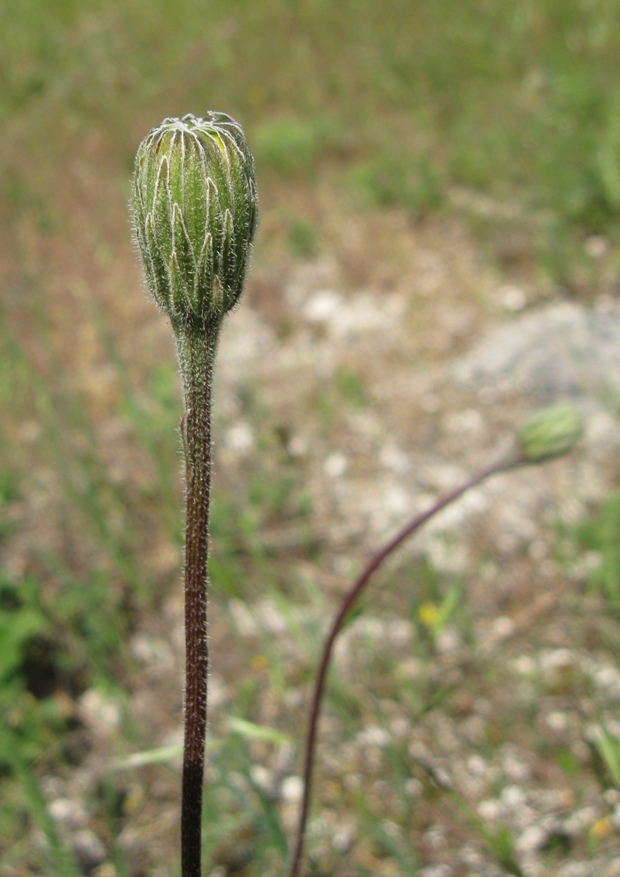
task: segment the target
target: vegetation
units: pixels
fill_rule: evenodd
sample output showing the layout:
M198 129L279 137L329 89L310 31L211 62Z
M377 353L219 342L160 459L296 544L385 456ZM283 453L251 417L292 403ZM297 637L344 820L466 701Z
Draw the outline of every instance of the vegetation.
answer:
M337 260L344 295L381 277L388 291L395 287L414 233L442 235L463 228L482 271L527 287L531 302L563 294L585 301L614 291L618 280L620 181L620 10L612 0L373 2L369 0L157 0L25 0L0 7L4 51L0 56L0 232L0 715L0 871L8 876L92 874L96 877L177 876L176 823L180 710L174 631L178 628L182 488L176 434L181 403L172 344L156 318L149 322L126 215L136 145L165 116L222 109L242 121L256 160L261 215L249 302L283 344L293 331L285 281L296 266ZM535 667L512 700L512 660L556 642L558 625L543 614L518 634L522 598L496 587L492 548L480 536L470 570L449 572L450 538L394 563L364 605L345 632L356 663L338 662L330 678L317 811L308 836L312 874L410 875L432 862L442 848L472 847L504 874L520 874L516 837L503 823L482 817L440 771L451 750L441 728L471 728L473 753L495 768L492 797L513 785L505 742L532 752L532 770L543 785L571 786L575 808L618 784L617 730L588 673L573 666L552 676ZM295 371L295 394L281 377L266 389L247 371L228 381L213 429L224 438L215 471L211 564L215 677L222 697L212 716L204 843L212 877L281 875L292 818L303 712L327 617L375 537L366 526L343 533L341 510L316 483L326 461L338 472L341 448L362 481L374 465L371 414L394 424L367 360L339 362L333 380ZM618 499L613 494L604 510L567 535L571 560L592 559L575 594L560 580L555 610L576 646L606 656L618 654ZM576 837L552 836L542 855L550 875L564 856L618 855L610 809ZM576 723L588 698L600 708L602 733L587 751L559 741L536 717L562 709ZM487 575L493 608L516 620L517 635L500 655L484 652L478 620L489 621L473 586ZM510 561L536 607L536 541ZM50 815L50 800L71 800L77 789L88 817L70 824ZM437 764L397 733L405 721L435 741ZM105 848L102 857L73 841L87 826ZM431 302L414 301L421 334L429 335ZM355 222L367 230L358 246L334 230ZM465 645L462 663L450 664L445 632ZM466 721L490 703L479 739ZM431 427L411 438L418 448L436 440ZM333 845L330 831L336 815L344 828ZM401 437L407 432L416 412L402 414ZM390 739L369 732L389 725ZM421 348L425 363L441 355Z

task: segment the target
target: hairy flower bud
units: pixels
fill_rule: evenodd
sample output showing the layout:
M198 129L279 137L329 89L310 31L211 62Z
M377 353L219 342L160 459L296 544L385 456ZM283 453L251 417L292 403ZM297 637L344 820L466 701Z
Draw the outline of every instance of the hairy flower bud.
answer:
M171 318L183 321L217 322L234 306L241 294L257 220L257 199L253 160L241 126L225 113L209 112L204 119L188 115L180 119L168 118L150 132L140 145L136 157L132 187L132 212L136 237L141 254L148 286L156 302Z
M583 436L585 431L583 421L577 410L570 403L558 403L542 410L528 418L517 432L518 462L527 463L539 463L569 453Z

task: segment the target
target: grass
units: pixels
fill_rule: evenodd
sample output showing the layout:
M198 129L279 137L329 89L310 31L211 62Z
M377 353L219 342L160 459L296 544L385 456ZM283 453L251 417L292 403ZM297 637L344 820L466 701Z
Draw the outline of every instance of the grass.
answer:
M11 209L36 213L44 226L55 221L46 175L58 173L88 130L115 132L105 145L122 181L135 147L135 133L175 107L225 106L245 120L258 163L263 191L300 179L330 178L375 205L402 207L415 218L444 211L456 187L472 194L464 211L502 261L501 230L512 226L522 251L510 257L524 262L533 259L553 282L578 284L577 253L587 235L606 234L616 244L615 217L620 200L620 106L609 85L618 75L618 10L610 0L591 5L553 0L510 7L497 1L484 4L447 0L431 5L393 0L385 7L347 0L333 8L317 2L210 3L186 0L173 8L164 3L147 6L140 2L96 4L57 0L50 4L25 3L3 16L3 31L12 49L2 61L3 92L0 116L8 130L3 148L7 157L24 136L33 147L32 161L40 148L48 160L38 168L13 166L4 186ZM491 225L481 229L474 193L489 195L495 205ZM37 145L37 136L53 113L55 136ZM504 207L512 218L501 221Z
M620 529L620 491L613 491L598 511L589 519L580 524L577 534L577 543L583 552L590 552L594 567L589 576L589 585L604 596L610 610L616 615L620 615L620 549L619 545Z
M69 794L76 767L93 755L78 706L83 693L95 688L122 705L146 684L130 642L146 617L151 635L167 639L181 540L178 428L181 401L172 348L157 334L145 336L126 217L128 182L137 143L165 115L218 107L242 119L256 157L263 223L255 257L260 268L273 262L276 281L282 264L318 262L335 245L327 213L403 218L407 227L459 222L468 227L481 258L509 277L544 291L562 286L585 299L614 288L619 264L620 104L613 88L620 72L620 12L612 0L500 2L325 0L182 0L147 3L142 0L27 0L0 8L5 53L0 56L0 264L3 278L0 348L0 707L7 720L0 739L0 870L11 876L79 874L74 854L47 811L45 777L60 776ZM349 419L377 411L375 387L355 363L336 363L333 374L299 395L309 447L300 458L289 451L297 426L281 409L276 392L266 403L253 383L240 387L221 423L240 417L252 424L257 452L233 466L234 479L216 479L213 513L213 615L220 674L234 690L214 716L204 840L214 874L280 874L290 813L258 787L250 768L258 763L283 776L294 771L284 738L300 737L303 701L327 615L346 579L336 561L358 556L318 524L340 519L312 480L325 450L347 433ZM417 560L396 565L363 606L383 632L395 616L412 624L412 643L380 650L372 633L358 638L358 665L337 667L330 682L320 793L311 848L313 874L343 874L343 862L320 827L338 817L343 802L359 823L353 860L358 874L411 874L427 860L416 850L422 836L436 822L482 846L488 859L517 874L509 828L483 829L447 794L447 817L437 814L432 780L400 743L363 761L352 744L360 727L414 716L428 735L440 710L464 713L513 682L508 670L476 657L477 639L466 584ZM153 867L157 877L177 874L173 825L150 837L149 825L160 826L156 791L170 810L178 780L173 757L110 775L87 794L118 877ZM597 552L603 561L591 580L615 616L620 610L619 497L615 494L576 538L577 552ZM137 753L162 749L157 722L124 717L114 736L98 739L100 769ZM441 631L454 629L475 657L466 672L440 656ZM233 633L240 606L253 618L266 599L283 632L258 624L254 634ZM375 784L381 780L402 791L412 777L424 784L426 809L400 791L399 802L383 800ZM567 774L579 783L587 770L569 745L556 749ZM134 826L153 842L153 859L126 840ZM480 745L491 761L501 756L491 722ZM506 703L500 738L520 722L517 706ZM173 693L161 689L171 727L179 718ZM594 234L605 239L601 257L583 247ZM262 740L251 728L269 728L277 737ZM615 782L616 763L601 753Z

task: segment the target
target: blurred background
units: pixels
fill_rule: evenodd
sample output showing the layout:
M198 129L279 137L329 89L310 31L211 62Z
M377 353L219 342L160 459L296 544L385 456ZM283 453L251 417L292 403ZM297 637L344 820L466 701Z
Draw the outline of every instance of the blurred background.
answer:
M218 356L210 616L212 664L204 839L207 876L283 875L299 796L302 723L326 621L368 554L412 514L490 459L532 407L571 398L588 418L588 439L572 459L501 477L448 512L382 572L343 635L329 687L308 845L310 875L341 877L620 877L620 499L619 484L620 283L620 12L614 0L435 0L153 0L22 0L0 5L0 873L4 877L171 877L178 874L182 663L182 488L177 430L182 407L171 329L147 298L132 241L127 205L134 155L143 136L165 117L221 109L241 121L255 157L261 220L243 305L227 321Z

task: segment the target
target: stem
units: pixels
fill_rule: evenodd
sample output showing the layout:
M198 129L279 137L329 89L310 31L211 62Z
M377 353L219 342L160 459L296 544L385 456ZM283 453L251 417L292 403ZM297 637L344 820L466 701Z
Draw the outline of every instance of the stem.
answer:
M430 519L469 490L493 475L513 466L515 462L508 459L504 459L484 469L455 490L438 499L432 507L412 520L386 545L373 557L346 595L334 619L324 646L313 694L309 719L304 764L304 789L297 829L295 845L289 877L297 877L304 846L305 833L309 810L316 744L317 729L327 673L335 641L349 612L365 588L371 576L393 551Z
M211 426L210 407L213 364L219 327L215 325L177 324L174 328L181 368L186 412L180 424L185 454L186 483L185 600L186 672L185 701L185 729L182 790L181 841L182 877L201 877L201 828L204 763L207 717L207 682L208 660L207 625L207 575L211 462Z

